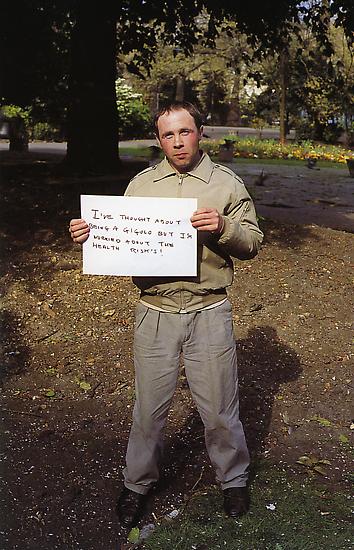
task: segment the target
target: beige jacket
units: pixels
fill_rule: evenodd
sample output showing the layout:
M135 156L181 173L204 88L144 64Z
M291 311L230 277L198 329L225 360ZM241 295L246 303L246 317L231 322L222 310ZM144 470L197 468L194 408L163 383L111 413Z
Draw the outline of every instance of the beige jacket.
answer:
M194 311L220 301L226 294L226 288L232 284L234 272L231 256L242 260L253 258L259 250L263 236L258 226L253 202L242 181L233 171L226 167L212 162L208 155L203 154L201 160L193 170L185 174L178 174L165 159L155 166L145 169L132 179L125 193L126 196L180 198L197 198L198 208L205 207L216 208L223 216L225 222L222 234L217 236L207 232L198 232L198 272L196 277L134 277L133 282L141 291L141 297L145 303L171 312L186 311Z

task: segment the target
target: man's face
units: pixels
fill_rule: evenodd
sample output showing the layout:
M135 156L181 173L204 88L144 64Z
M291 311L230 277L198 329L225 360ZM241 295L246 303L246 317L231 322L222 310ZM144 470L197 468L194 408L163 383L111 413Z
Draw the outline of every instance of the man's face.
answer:
M202 136L202 127L199 131L191 114L184 109L168 112L160 116L157 123L158 131L158 139L162 149L171 165L180 173L184 173L193 169L200 159L199 142Z

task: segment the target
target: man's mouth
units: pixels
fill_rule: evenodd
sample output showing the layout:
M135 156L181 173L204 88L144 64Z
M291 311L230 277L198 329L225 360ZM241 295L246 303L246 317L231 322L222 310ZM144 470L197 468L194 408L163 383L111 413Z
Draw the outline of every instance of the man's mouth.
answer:
M187 153L179 153L174 156L179 159L184 159L187 155Z

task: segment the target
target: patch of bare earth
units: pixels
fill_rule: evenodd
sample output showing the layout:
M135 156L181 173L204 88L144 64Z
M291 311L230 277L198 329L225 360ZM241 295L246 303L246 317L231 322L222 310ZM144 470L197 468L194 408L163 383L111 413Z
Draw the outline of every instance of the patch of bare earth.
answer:
M9 173L4 189L6 212L2 221L2 349L1 510L1 549L115 549L121 537L114 507L122 482L122 471L134 399L134 379L132 355L134 312L138 294L128 278L82 276L81 270L81 250L70 244L67 230L68 220L78 214L78 196L83 187L50 180L48 175L29 173L24 169ZM311 476L339 491L348 490L350 428L351 344L350 316L353 309L352 268L353 234L311 225L299 226L262 221L266 238L259 256L253 261L235 262L235 281L229 293L234 309L235 333L238 341L241 411L254 464L261 457L286 468L300 479ZM197 483L207 486L214 483L214 475L204 448L202 425L192 402L182 366L179 384L167 428L164 472L147 514L163 515L182 504L184 495ZM311 460L303 465L296 462L304 455ZM115 183L106 191L113 195Z

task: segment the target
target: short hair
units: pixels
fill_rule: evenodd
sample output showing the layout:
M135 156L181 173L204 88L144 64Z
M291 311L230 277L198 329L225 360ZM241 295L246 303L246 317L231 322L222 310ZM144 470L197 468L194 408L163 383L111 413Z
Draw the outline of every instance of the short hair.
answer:
M158 128L157 124L159 119L163 114L173 112L171 111L186 110L192 116L198 129L199 130L203 124L203 117L195 105L189 102L185 101L172 101L165 104L155 113L153 120L153 124L155 133L158 137Z

